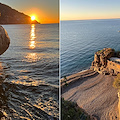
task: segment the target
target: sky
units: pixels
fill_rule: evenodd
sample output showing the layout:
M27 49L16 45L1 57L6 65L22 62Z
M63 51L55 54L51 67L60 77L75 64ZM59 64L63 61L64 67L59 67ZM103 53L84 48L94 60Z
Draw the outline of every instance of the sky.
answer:
M60 3L60 20L78 20L95 19L105 19L116 18L120 18L120 0L61 0Z
M5 4L20 12L22 12L30 16L34 15L35 16L37 21L43 24L54 23L58 23L59 21L59 0L0 0L0 4L1 3Z

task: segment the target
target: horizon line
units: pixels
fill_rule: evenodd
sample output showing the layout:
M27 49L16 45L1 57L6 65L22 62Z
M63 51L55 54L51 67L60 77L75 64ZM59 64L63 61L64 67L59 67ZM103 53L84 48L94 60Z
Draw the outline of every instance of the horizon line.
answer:
M78 19L66 20L59 20L62 21L73 21L86 20L101 20L114 19L120 19L120 18L97 18L99 19L96 18L94 19Z

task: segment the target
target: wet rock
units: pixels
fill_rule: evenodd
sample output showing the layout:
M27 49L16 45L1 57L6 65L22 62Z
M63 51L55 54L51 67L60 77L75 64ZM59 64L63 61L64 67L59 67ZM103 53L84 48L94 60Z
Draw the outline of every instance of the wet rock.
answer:
M1 26L0 27L0 55L4 53L8 48L10 43L10 39L8 35L6 30Z

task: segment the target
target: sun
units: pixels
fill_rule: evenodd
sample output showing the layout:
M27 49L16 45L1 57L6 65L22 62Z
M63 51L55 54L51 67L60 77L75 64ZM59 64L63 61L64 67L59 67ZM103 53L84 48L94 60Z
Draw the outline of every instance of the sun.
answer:
M31 16L31 20L34 21L35 20L35 16Z

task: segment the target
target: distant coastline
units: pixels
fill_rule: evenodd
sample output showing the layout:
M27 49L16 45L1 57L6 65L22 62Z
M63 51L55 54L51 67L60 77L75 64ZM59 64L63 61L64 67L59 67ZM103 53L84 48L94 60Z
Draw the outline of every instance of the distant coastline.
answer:
M35 20L33 21L31 21L31 17L23 13L16 11L18 10L13 9L10 7L4 4L0 3L0 24L41 24L39 22Z
M0 23L0 25L16 25L19 24L17 25L28 24L42 24L40 23Z

